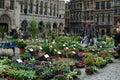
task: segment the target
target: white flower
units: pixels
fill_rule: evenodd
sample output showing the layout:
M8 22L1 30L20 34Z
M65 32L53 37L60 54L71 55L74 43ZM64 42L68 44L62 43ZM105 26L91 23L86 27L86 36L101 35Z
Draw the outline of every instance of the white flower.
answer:
M66 46L64 43L63 46Z
M98 46L101 48L102 48L102 46Z
M76 54L76 52L74 51L71 52L74 54Z
M33 49L32 48L29 49L32 53Z
M76 44L72 45L75 46L76 46Z
M35 40L38 41L38 39Z
M51 44L50 48L54 47L52 46Z
M70 48L67 47L64 49L68 50Z
M54 49L55 52L58 50Z
M59 51L56 53L61 54L63 54Z
M47 58L50 56L47 54L45 54L44 57Z
M48 42L48 39L46 39L46 42Z
M40 50L44 49L40 46L40 48L39 46Z
M52 44L55 44L55 40L53 40Z

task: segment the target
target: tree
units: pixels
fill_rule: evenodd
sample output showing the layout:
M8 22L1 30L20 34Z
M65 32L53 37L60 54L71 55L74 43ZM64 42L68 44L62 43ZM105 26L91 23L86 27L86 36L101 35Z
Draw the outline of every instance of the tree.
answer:
M49 21L48 21L45 26L45 36L47 39L48 31L49 31L51 26L51 22Z
M30 28L29 28L32 38L36 38L37 35L39 30L38 27L38 26L37 22L33 19L30 24Z

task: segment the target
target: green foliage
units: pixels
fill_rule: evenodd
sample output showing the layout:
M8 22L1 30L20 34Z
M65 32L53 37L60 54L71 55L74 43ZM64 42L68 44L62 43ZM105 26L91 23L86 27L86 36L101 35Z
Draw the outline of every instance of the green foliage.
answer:
M88 54L87 54L85 58L85 62L86 66L94 66L94 55L90 53Z
M5 73L10 67L6 65L0 64L0 74Z
M41 68L37 69L37 74L38 74L40 78L45 79L49 79L53 74L52 75L53 71L51 68L50 68L46 66L41 66Z
M5 36L6 30L5 26L0 26L0 36L2 39L3 40Z
M98 57L95 62L95 65L100 68L104 67L107 63L107 61L100 57Z
M51 26L51 22L49 20L46 24L46 29L49 29Z
M71 72L67 74L67 78L70 79L76 79L77 77L77 72Z
M12 69L7 71L8 75L12 77L16 80L34 80L36 77L35 71L29 70L16 70Z
M29 60L31 57L30 53L23 53L25 54L21 55L21 59L24 60Z
M58 75L56 76L55 76L53 80L69 80L65 77L67 76L62 75Z
M40 50L40 46L38 45L28 45L24 48L28 51L30 51L30 49L33 49L33 51L39 51Z
M81 70L79 69L74 69L73 73L74 72L77 72L77 75L81 75Z
M85 72L89 75L96 73L100 72L99 71L97 67L96 69L96 66L90 66L85 68Z
M38 29L39 31L38 26L38 25L36 21L33 19L30 24L30 27L29 28L32 38L35 39L38 33Z
M11 60L7 58L3 58L5 59L0 60L0 64L5 65L9 64L11 61Z
M20 48L25 48L27 45L25 41L23 40L17 40L16 43L17 47Z
M105 59L107 62L108 63L112 63L114 60L113 56L106 56Z
M25 64L21 64L13 62L14 63L9 64L10 67L14 69L21 70L19 69L28 70L32 70L32 69L29 65Z
M29 62L31 64L35 64L36 61L35 58L31 58Z
M50 21L49 23L48 21L45 26L45 36L46 40L48 37L48 33L50 29L51 25Z

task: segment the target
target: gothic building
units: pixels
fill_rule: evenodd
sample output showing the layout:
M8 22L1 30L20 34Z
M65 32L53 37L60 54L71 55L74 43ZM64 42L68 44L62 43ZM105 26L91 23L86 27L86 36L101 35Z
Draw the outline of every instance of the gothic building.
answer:
M82 27L80 27L82 24L82 4L81 0L72 0L68 3L66 3L66 27L70 29L69 30L75 33L81 32L80 29L81 28L82 30Z
M114 3L113 5L113 0L103 0L105 1L101 0L95 0L95 10L94 14L95 16L94 15L95 22L95 26L97 29L95 30L99 30L97 31L101 33L101 35L107 34L111 34L112 30L113 25L114 26L113 22L114 24L114 13L113 15L114 10L113 7Z
M39 25L44 25L48 22L52 23L51 24L51 31L54 27L58 27L62 26L62 28L65 24L64 18L65 4L64 0L0 0L0 26L4 25L8 30L9 33L13 28L16 28L25 27L29 26L29 24L33 18L37 21L39 27Z
M108 34L108 35L112 33L112 29L117 26L116 23L117 23L116 21L119 16L120 18L120 0L69 0L71 1L67 3L66 6L68 6L66 10L66 13L69 13L69 15L66 21L68 21L66 25L67 26L75 32L77 33L81 33L81 29L84 29L85 32L85 30L89 25L90 24L94 29L94 34L99 33L101 35ZM80 11L80 14L76 12L79 11ZM77 28L77 29L74 28L78 27ZM78 11L77 9L78 7Z

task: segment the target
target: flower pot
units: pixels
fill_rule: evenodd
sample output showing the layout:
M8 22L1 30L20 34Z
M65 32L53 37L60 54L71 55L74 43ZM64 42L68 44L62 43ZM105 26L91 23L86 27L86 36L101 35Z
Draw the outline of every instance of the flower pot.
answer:
M94 74L94 69L91 67L87 67L86 66L85 71L87 75L91 75Z
M14 80L14 78L8 77L7 80Z
M20 54L24 54L25 52L25 48L20 48L19 51L20 49Z

